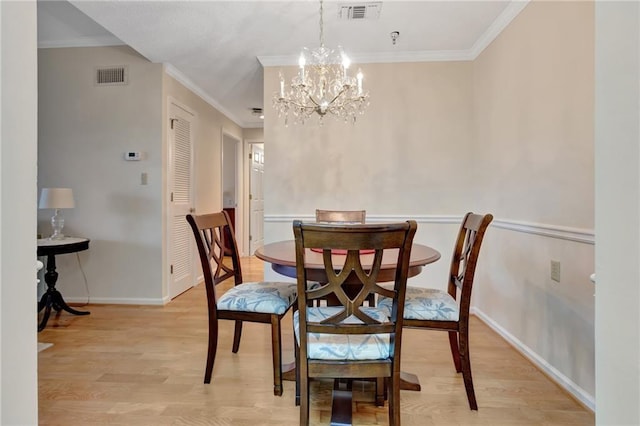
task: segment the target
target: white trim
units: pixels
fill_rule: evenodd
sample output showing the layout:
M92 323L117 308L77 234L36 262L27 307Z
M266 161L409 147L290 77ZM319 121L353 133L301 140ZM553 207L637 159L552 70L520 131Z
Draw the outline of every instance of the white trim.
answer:
M90 297L90 303L86 306L72 306L75 308L82 310L86 310L91 311L91 304L112 304L135 305L156 305L158 306L165 305L171 300L168 296L161 298L123 298L101 297ZM86 297L69 297L65 296L65 300L68 302L80 304L88 302Z
M458 224L462 221L462 216L458 216L412 215L371 215L367 214L367 222L378 223L404 221L410 219L416 220L419 223L439 223L448 224L453 223ZM288 214L284 215L265 215L264 218L265 223L279 223L286 222L290 223L294 220L311 221L315 221L315 215L295 215Z
M574 228L547 224L501 219L494 219L491 226L502 229L570 241L594 245L595 243L595 236L594 231L590 229ZM367 214L367 221L375 223L398 221L403 221L411 218L420 224L459 224L462 220L463 216L447 215L371 215ZM265 215L264 220L265 223L276 223L291 222L296 219L307 221L314 221L316 216L310 215Z
M419 62L463 61L472 61L474 58L469 50L452 50L448 51L424 51L386 52L362 54L350 54L353 64L378 63L396 63ZM281 55L279 56L258 56L257 58L263 67L284 66L298 66L298 55Z
M530 0L519 0L515 1L511 1L507 7L478 39L469 51L472 60L475 60L498 36L528 4Z
M251 190L250 185L251 175L251 161L248 156L251 152L251 144L264 144L264 137L257 139L244 139L243 144L243 200L245 204L244 215L245 231L246 229L242 243L242 252L251 256L250 250L251 246L250 242L251 224L250 210L251 206L249 198Z
M587 392L550 364L526 345L498 324L490 317L476 307L471 307L471 313L475 315L510 344L520 353L559 385L593 412L596 408L595 397Z
M226 160L224 156L224 146L225 136L231 139L235 144L235 184L234 186L235 192L234 196L235 200L235 222L234 229L236 242L244 240L246 225L244 221L244 196L245 196L243 184L244 172L244 149L242 137L236 135L222 126L221 133L220 160L220 175L219 177L221 184L224 185L224 165ZM220 196L222 209L225 209L224 196L224 188L222 185ZM239 256L243 257L245 252L242 244L238 244Z
M165 73L172 77L182 84L206 102L242 128L248 127L245 123L225 108L217 101L210 96L201 88L170 63L163 63Z
M79 47L97 47L118 46L127 45L115 36L104 35L106 36L83 36L70 39L54 40L46 40L38 42L38 48L56 48Z
M498 228L537 235L588 244L595 245L595 235L593 230L552 225L507 220L495 219L491 225Z

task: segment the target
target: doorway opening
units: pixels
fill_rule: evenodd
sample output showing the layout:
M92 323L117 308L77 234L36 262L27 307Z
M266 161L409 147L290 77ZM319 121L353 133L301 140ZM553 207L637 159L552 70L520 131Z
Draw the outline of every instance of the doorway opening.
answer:
M221 175L222 189L222 206L229 216L231 224L234 230L234 234L237 241L242 241L242 233L243 225L242 216L241 183L241 172L242 168L241 161L242 160L240 139L233 135L223 130L222 137L222 160ZM229 233L225 237L230 238Z

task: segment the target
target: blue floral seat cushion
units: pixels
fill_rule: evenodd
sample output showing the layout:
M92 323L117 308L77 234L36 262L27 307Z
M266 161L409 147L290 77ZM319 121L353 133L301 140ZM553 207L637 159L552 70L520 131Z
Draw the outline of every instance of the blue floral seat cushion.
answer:
M217 308L221 310L255 312L281 315L285 313L290 306L295 302L297 295L296 283L282 282L249 282L235 286L226 291L217 301Z
M450 321L458 321L459 317L459 308L457 302L446 292L437 289L417 287L407 287L405 302L404 319L423 320ZM391 298L382 297L377 301L377 306L381 309L383 309L389 316L391 312L392 302Z
M324 360L370 360L387 359L390 355L390 334L371 334L367 335L361 334L348 335L315 333L309 333L308 340L308 358ZM307 307L307 315L310 321L319 322L345 309L339 306L323 307ZM373 307L361 307L360 309L372 318L382 322L388 321L388 317L383 310ZM295 311L293 319L295 335L298 345L300 341L299 334L299 311ZM344 320L344 323L357 324L363 323L353 315Z

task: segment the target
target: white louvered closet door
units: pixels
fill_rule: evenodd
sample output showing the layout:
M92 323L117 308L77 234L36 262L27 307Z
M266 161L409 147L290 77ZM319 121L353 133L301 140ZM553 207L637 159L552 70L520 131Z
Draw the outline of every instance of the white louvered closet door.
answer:
M170 270L169 293L170 298L174 298L190 288L195 284L194 265L195 253L192 232L186 220L186 215L193 211L193 156L193 146L192 125L194 121L194 115L182 107L171 102L170 113L170 161L171 179L170 184L171 190L170 195L171 215L169 251L170 255Z

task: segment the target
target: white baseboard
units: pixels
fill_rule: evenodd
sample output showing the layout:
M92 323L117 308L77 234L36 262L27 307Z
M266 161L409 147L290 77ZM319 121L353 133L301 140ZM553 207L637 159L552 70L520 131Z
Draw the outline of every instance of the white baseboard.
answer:
M471 313L475 315L503 338L519 352L547 375L555 382L594 413L596 408L595 397L584 390L563 374L530 348L506 330L487 315L476 307L471 307Z
M137 305L156 305L161 306L166 304L171 300L167 297L162 299L156 298L114 298L106 297L102 298L98 297L91 297L89 301L89 306L92 304L114 304ZM65 301L69 303L76 303L80 304L87 303L87 297L65 297Z

